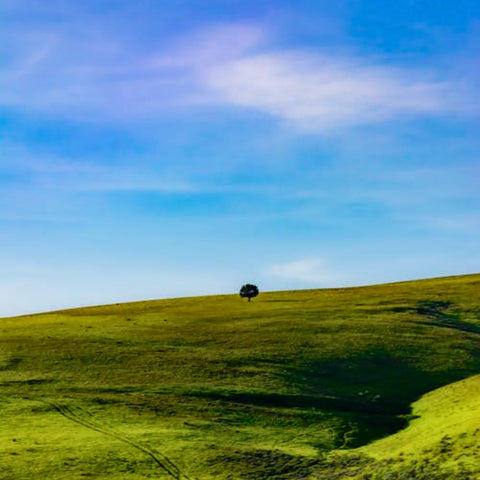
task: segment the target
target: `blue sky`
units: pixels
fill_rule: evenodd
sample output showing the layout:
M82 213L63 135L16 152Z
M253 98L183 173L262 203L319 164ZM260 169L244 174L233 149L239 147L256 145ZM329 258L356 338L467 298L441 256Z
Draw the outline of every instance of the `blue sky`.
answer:
M480 271L480 130L480 6L477 1L440 2L429 0L386 2L374 0L329 1L123 0L3 0L1 5L0 80L1 129L0 152L0 316L75 306L177 296L238 292L244 282L256 283L261 290L309 288L367 284Z

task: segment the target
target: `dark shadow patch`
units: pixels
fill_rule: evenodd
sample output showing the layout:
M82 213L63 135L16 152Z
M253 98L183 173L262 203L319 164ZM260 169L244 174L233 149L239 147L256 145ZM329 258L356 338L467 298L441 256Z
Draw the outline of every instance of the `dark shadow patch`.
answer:
M418 358L426 352L413 347L408 350L406 346L401 352L402 358L382 348L353 352L344 358L332 358L293 365L284 370L285 379L284 383L302 394L301 398L310 400L313 396L317 401L318 408L326 408L331 412L338 412L352 424L345 446L359 446L393 433L405 427L411 413L411 404L426 393L449 383L462 379L478 370L480 359L464 370L457 368L434 371L424 371ZM324 395L329 398L320 398Z
M453 302L448 301L426 300L419 300L416 305L415 309L418 314L423 315L430 316L436 318L442 318L445 314L444 312L452 306Z
M290 455L278 450L261 450L243 451L237 450L223 455L219 455L209 461L210 465L229 465L230 469L238 473L238 478L246 480L290 480L306 478L310 476L322 463L321 458L314 458Z
M410 404L419 396L427 391L434 389L439 384L438 380L429 375L404 358L400 358L381 348L357 352L353 352L345 358L330 358L292 366L284 371L285 381L299 391L321 396L328 392L327 396L342 400L345 405L359 406L350 410L360 412L392 415L410 414ZM404 357L407 352L401 352Z
M414 313L430 319L437 323L428 323L428 325L433 325L441 327L454 329L471 333L480 333L480 326L463 320L461 311L455 308L454 302L446 301L423 299L417 302L413 307L395 307L389 310L398 313Z
M389 412L385 406L375 404L375 402L366 400L364 401L346 398L298 395L292 395L269 393L250 393L246 392L238 393L234 392L206 391L183 392L183 396L188 396L218 400L224 402L261 407L282 408L313 409L332 412L364 413L382 415L395 414L394 408Z
M311 422L320 421L325 421L325 415L338 419L337 434L332 448L355 448L374 440L396 432L408 425L408 416L398 416L393 409L387 406L376 403L370 399L342 398L332 398L317 396L276 394L272 393L245 393L222 391L202 390L200 391L184 391L181 395L185 397L201 398L222 403L224 408L268 408L280 418L285 413L285 409L294 409L313 414L315 412L323 414L316 420L312 415ZM315 445L319 450L323 450L325 445Z
M52 379L28 379L30 380L26 380L10 381L1 383L0 386L4 387L13 386L23 386L23 385L27 386L44 384L56 382Z
M13 356L9 358L5 365L1 366L0 367L0 371L5 371L16 368L21 362L22 360L22 358Z

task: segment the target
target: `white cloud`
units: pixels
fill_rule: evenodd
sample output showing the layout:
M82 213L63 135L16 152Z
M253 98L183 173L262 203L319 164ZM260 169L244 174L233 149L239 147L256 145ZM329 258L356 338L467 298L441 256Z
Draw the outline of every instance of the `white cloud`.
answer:
M225 24L211 25L206 28L196 30L176 39L168 46L164 48L146 62L147 66L151 68L176 68L181 69L194 67L200 70L241 57L247 52L260 46L266 37L265 30L256 25L239 23L237 24Z
M260 55L250 55L214 66L205 72L205 83L218 93L223 102L257 110L288 121L308 130L322 130L352 125L359 125L379 122L403 115L435 115L462 111L466 111L466 91L453 82L429 80L426 73L375 64L365 59L345 58L328 55L314 55L299 51L290 53L272 52Z
M4 49L3 75L0 79L0 104L94 121L109 119L127 121L158 115L175 108L189 107L210 96L197 77L197 71L217 63L235 58L259 42L262 34L258 27L240 24L236 25L217 25L205 30L194 31L173 40L164 39L152 53L152 47L141 49L128 43L122 38L106 31L100 33L95 29L83 31L81 36L73 29L49 26L48 31L44 27L32 28L27 32L5 31L8 50Z
M285 263L276 264L271 266L267 269L267 274L285 279L303 282L309 282L317 284L329 284L338 280L339 276L331 273L326 266L325 261L320 258L308 258Z
M322 131L351 126L375 123L402 116L465 114L478 111L479 106L470 88L455 79L410 67L393 65L384 60L301 50L282 50L266 45L266 29L257 25L241 24L224 24L184 34L175 39L165 39L152 50L132 46L110 32L85 32L81 35L67 29L47 31L41 28L22 34L7 31L5 44L18 53L17 57L7 56L3 78L0 82L0 104L98 121L104 119L128 121L158 115L173 109L215 105L221 107L225 105L251 109L291 123L303 129Z

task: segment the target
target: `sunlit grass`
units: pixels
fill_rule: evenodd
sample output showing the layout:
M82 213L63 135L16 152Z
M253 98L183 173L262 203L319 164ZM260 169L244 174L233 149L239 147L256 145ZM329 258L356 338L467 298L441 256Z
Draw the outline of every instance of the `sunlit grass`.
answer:
M417 458L437 456L437 462L448 463L459 460L465 460L470 464L473 460L480 473L480 374L460 381L450 384L427 394L413 404L412 414L416 417L407 428L391 436L373 443L360 450L379 459L391 458L399 456Z

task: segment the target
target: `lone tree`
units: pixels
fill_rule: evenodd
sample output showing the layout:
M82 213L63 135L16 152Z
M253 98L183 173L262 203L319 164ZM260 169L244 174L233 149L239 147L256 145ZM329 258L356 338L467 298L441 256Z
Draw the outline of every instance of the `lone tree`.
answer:
M256 297L259 293L258 287L256 285L250 284L246 284L241 287L240 292L240 296L243 298L248 298L249 303L251 299L251 298Z

